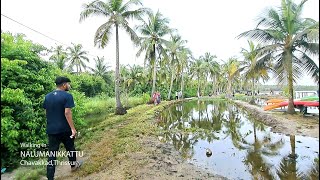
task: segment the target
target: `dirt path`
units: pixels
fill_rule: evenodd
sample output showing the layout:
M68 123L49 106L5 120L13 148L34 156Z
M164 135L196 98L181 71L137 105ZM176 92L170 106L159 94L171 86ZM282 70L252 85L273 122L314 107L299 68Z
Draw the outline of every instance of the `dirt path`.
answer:
M304 116L301 114L289 115L291 114L286 114L282 111L264 111L263 108L241 101L236 100L235 103L240 106L244 108L245 108L245 110L250 112L250 114L254 116L258 120L266 124L267 125L272 127L272 131L274 132L278 132L287 134L307 136L312 137L319 138L319 115L311 116Z

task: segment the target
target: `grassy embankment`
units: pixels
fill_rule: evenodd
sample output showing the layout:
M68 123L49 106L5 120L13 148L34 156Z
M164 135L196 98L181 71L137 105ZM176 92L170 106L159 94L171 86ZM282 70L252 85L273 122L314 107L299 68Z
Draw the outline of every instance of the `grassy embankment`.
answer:
M87 125L79 130L78 128L79 136L76 142L76 147L78 151L82 151L86 159L86 165L82 167L82 171L76 172L75 176L85 176L92 173L100 171L114 161L116 156L125 152L128 153L138 151L142 148L140 144L137 141L139 137L144 135L149 136L157 133L157 129L154 123L155 112L163 111L164 107L172 103L172 102L163 101L160 105L156 106L146 104L143 98L131 97L123 105L128 108L128 113L122 116L114 115L115 100L112 98L104 99L92 98L85 104L85 108L88 109L85 119ZM46 166L29 166L19 168L15 171L14 176L15 179L39 179L46 174ZM58 160L62 160L62 158L58 158Z

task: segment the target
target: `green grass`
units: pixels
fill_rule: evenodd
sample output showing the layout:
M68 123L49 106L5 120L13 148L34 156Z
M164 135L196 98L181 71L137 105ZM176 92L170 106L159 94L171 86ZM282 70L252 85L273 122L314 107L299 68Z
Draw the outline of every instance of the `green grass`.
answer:
M127 114L121 116L112 114L110 114L94 126L87 129L87 131L81 139L81 148L89 157L85 165L79 173L78 176L83 176L100 171L111 164L119 158L121 154L131 153L142 150L143 148L139 142L140 136L150 136L158 133L155 123L155 112L163 110L165 106L171 103L173 103L164 101L158 106L143 104L129 109Z
M22 168L18 169L14 177L14 180L39 180L41 177L46 176L46 167L44 166L35 166L31 168Z
M86 109L86 114L87 116L91 115L95 115L103 113L111 113L115 111L116 102L114 97L106 97L96 96L98 97L88 98L88 99L86 103L84 105L84 109ZM147 103L146 98L143 96L139 97L128 97L130 98L125 97L121 98L121 101L124 107L127 109L143 104Z

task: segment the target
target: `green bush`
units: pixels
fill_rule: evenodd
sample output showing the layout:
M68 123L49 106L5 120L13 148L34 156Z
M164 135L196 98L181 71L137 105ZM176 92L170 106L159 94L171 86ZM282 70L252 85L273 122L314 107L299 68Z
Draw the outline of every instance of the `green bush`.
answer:
M19 60L10 60L5 58L1 58L1 126L1 141L2 153L6 155L1 157L1 162L3 167L14 167L18 164L20 145L21 142L28 142L40 144L41 143L46 143L45 124L46 126L44 111L42 108L43 96L53 87L47 82L53 79L53 73L49 70L49 65L41 62L40 58L31 61ZM32 63L36 62L40 63L33 67Z
M44 48L39 45L35 45L30 41L24 40L22 35L13 36L9 33L1 33L1 120L1 166L11 169L17 166L21 157L19 152L23 149L19 143L47 144L45 111L42 107L44 96L51 91L55 89L54 80L58 71L54 69L52 65L42 60L38 55ZM84 125L83 117L86 112L83 106L85 99L85 95L75 91L71 91L74 96L76 107L73 112L73 115L76 126L80 126ZM34 148L23 148L24 151L29 150L37 150Z
M59 69L55 69L54 74L55 72L55 76L64 76L68 77L71 81L71 86L73 90L77 90L79 92L83 92L86 97L93 97L102 94L106 94L106 83L103 78L99 76L95 76L87 73L77 74L71 74L67 72L63 71L62 71Z
M142 99L143 103L145 103L149 102L149 101L151 97L149 94L145 93L142 94Z
M95 96L97 97L90 98L85 102L84 107L86 110L86 115L96 114L105 113L109 113L114 111L115 104L115 100L114 98L110 98L99 96Z

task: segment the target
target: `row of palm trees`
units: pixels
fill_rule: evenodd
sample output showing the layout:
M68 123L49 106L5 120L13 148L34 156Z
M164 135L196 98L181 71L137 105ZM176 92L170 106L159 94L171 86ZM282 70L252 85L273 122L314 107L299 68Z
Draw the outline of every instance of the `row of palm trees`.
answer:
M52 49L51 52L52 54L49 59L61 70L68 69L69 71L73 71L74 66L76 69L76 73L79 73L84 71L87 67L86 63L84 62L89 62L89 58L87 57L88 53L88 52L83 50L82 48L83 48L81 44L72 44L72 46L68 47L65 50L62 45L60 45Z
M287 84L289 89L289 102L288 113L294 113L293 98L293 84L300 75L304 72L309 73L317 83L319 79L319 68L313 60L311 55L319 55L319 23L311 19L305 19L301 17L303 6L308 0L303 0L300 4L296 4L290 0L282 0L281 7L279 10L272 8L262 15L258 23L257 27L251 30L241 33L238 38L246 37L250 39L248 42L249 49L242 49L243 61L235 57L231 57L227 60L219 64L215 55L211 55L209 52L197 58L193 57L191 50L186 47L187 42L179 35L177 30L169 26L169 19L164 17L160 12L153 13L150 9L143 7L142 3L138 0L130 0L126 2L119 0L106 0L104 1L96 0L83 5L83 10L80 15L80 22L92 16L100 16L105 17L106 21L97 30L94 37L94 43L96 47L104 48L108 45L112 33L115 29L116 43L116 63L115 76L116 114L125 114L126 112L121 103L120 98L120 87L125 78L120 76L119 49L119 29L125 30L130 36L132 41L139 49L136 55L139 56L143 55L145 61L143 69L139 68L142 72L148 72L152 81L152 87L151 94L156 91L157 83L165 82L169 84L168 99L170 98L174 83L179 83L182 93L188 81L194 79L197 81L197 89L198 93L202 92L208 88L209 81L212 85L212 93L225 91L229 97L235 89L242 88L250 85L253 92L257 83L261 80L268 80L272 73L282 83ZM79 52L81 45L74 45L74 48L68 48L70 52L77 55L69 58L71 63L76 67L77 72L81 72L85 65L84 61L88 61L85 51ZM134 28L128 22L133 19L141 23ZM56 53L55 59L63 54ZM257 41L256 45L251 39ZM252 100L254 100L254 92Z

